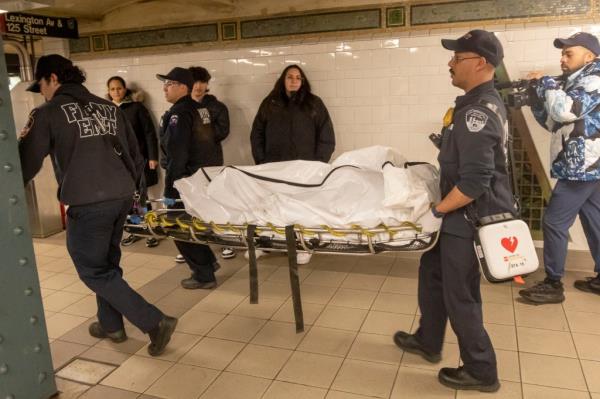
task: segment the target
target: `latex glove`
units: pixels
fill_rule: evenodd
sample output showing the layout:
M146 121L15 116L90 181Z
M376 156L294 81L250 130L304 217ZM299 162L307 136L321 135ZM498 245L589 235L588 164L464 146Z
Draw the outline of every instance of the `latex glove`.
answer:
M167 206L174 206L176 204L176 200L172 198L163 197L162 202Z
M137 225L141 224L143 220L141 216L137 215L129 215L129 220L131 224L133 224Z
M430 209L424 214L416 221L418 225L420 225L423 233L433 233L439 230L441 226L443 218L438 218L434 216L431 209Z

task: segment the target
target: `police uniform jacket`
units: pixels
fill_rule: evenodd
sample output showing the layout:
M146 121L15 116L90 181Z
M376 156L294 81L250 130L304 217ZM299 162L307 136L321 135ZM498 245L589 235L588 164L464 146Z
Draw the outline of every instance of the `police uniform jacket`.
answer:
M506 122L506 110L499 95L493 86L493 82L489 81L473 89L464 95L457 97L451 124L443 130L441 147L438 159L440 166L440 182L442 197L446 196L455 185L465 195L475 200L472 204L449 213L444 219L442 226L443 232L469 238L473 236L474 228L470 220L494 214L507 212L514 213L513 197L507 170L507 145L508 131Z
M19 151L25 183L29 182L41 168L44 157L50 155L59 186L58 197L60 201L68 205L84 205L119 199L131 198L136 187L133 174L137 180L143 169L143 159L140 154L135 135L122 112L113 103L92 94L81 84L66 83L59 87L50 101L35 109L30 113L28 122L21 132L19 140ZM108 134L116 136L122 148L122 157L117 154ZM81 108L87 106L90 112L85 113Z
M175 180L192 175L201 167L210 166L220 166L223 162L219 141L216 137L215 131L210 122L210 115L206 108L202 108L201 104L193 100L189 94L178 100L162 117L160 131L161 165L165 170L165 181L164 196L168 198L179 198L179 194L173 186Z
M322 100L317 96L309 94L303 106L293 99L287 102L275 96L271 95L264 99L260 106L252 126L251 137L252 153L256 164L271 162L294 160L307 160L328 162L335 148L335 138L333 126L327 110Z

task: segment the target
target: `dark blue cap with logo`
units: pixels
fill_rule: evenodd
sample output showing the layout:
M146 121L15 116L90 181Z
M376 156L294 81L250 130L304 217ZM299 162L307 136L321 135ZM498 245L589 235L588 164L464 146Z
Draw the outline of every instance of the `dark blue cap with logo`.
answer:
M574 34L568 38L564 39L558 38L554 40L554 46L559 49L571 47L576 46L580 46L586 48L597 56L600 54L600 44L596 36L589 33L583 32L579 32Z
M187 69L179 67L174 67L169 73L165 75L157 74L156 77L162 81L169 80L173 81L178 82L187 86L191 90L193 87L195 82L193 77L192 72Z
M441 42L443 47L449 50L457 52L472 52L478 54L486 59L486 61L496 67L500 64L504 56L503 48L502 45L494 33L483 30L472 30L456 40L448 39L442 39Z

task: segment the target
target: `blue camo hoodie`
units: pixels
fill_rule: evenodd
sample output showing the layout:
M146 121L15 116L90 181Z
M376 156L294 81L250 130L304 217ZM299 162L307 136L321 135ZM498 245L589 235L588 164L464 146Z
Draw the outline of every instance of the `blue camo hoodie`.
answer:
M532 107L533 114L538 122L553 134L551 142L551 176L558 179L578 181L591 181L600 180L600 60L596 59L572 74L568 77L562 90L558 81L552 77L546 76L542 77L536 90L542 103Z

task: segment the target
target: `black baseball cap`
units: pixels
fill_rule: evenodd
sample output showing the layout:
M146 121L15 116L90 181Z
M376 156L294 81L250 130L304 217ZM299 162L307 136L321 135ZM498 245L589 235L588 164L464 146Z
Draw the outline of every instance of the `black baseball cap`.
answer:
M192 72L187 69L179 67L174 67L169 73L165 75L157 74L156 76L159 80L163 81L168 80L175 81L186 85L191 91L195 83L193 77Z
M502 45L494 33L483 30L476 29L470 31L458 39L454 40L450 39L442 39L441 41L442 45L445 49L457 52L473 52L478 54L486 59L486 61L496 67L500 64L504 56L503 48Z
M58 54L51 54L40 57L37 62L35 70L35 80L26 90L31 92L40 93L40 87L39 82L43 77L53 73L57 74L60 71L73 67L72 61Z
M600 54L600 44L596 36L589 33L583 32L578 32L569 37L565 39L557 38L554 41L554 47L561 49L567 47L580 46L585 48L589 50L597 56Z

